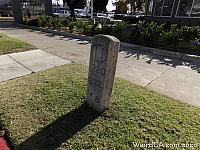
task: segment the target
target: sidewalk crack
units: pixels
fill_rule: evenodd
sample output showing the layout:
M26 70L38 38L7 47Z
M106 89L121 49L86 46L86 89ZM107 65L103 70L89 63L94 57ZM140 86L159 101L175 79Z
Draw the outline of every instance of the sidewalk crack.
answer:
M159 75L151 81L146 85L143 87L147 88L150 84L156 80L168 71L173 67L174 67L173 63L171 66ZM176 61L177 64L181 61L183 56L180 57L182 58L179 58L177 62Z
M30 73L35 73L35 72L20 62L18 61L14 58L8 54L7 56L9 57L16 62L22 66L30 71L32 72Z

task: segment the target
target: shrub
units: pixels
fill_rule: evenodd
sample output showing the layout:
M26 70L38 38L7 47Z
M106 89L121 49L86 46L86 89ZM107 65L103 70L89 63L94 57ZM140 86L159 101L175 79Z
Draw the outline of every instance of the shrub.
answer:
M42 27L43 27L47 26L47 22L46 17L42 16L39 16L38 19L38 25Z
M81 32L83 32L83 27L85 24L85 22L81 21L75 21L73 25L74 25L76 31Z
M54 27L53 26L53 22L54 18L51 16L47 16L46 19L47 23L46 26L50 28Z
M69 20L68 25L70 32L72 32L74 28L74 23L75 25L74 21L70 21Z
M180 37L180 30L177 25L178 24L175 24L171 25L170 31L166 31L162 33L162 37L161 37L163 41L167 43L168 44L172 43L172 45L173 43L175 47L176 45L176 44L180 39L181 35Z
M108 24L105 22L100 22L101 26L101 30L100 33L103 34L108 34L106 35L111 34L112 34L112 26Z
M90 35L92 36L98 34L102 34L102 26L101 22L97 21L95 23L91 22L90 25L91 29L90 32L91 30Z
M151 45L160 37L164 30L163 31L164 27L164 24L160 25L158 25L154 22L150 22L150 23L143 21L139 21L133 29L131 36L133 41L138 42L145 42L147 45Z
M62 21L61 19L62 28L63 26L65 31L66 31L68 26L69 20L68 19L64 19Z
M54 20L56 21L55 25L55 29L61 30L63 26L62 21L62 20L58 18Z
M91 33L92 28L92 24L89 22L85 22L83 25L82 30L83 34L90 35Z
M182 39L183 40L187 42L191 42L190 41L195 39L195 28L194 27L182 26L180 30L180 32Z
M141 32L145 29L143 27L145 26L145 22L143 21L139 21L133 28L131 35L131 41L136 42L141 42Z
M115 36L120 39L123 37L123 32L127 26L127 22L121 21L123 22L119 22L115 23L114 28L114 36Z
M161 35L163 31L163 25L158 26L155 22L149 22L151 23L147 23L145 26L141 27L144 29L141 31L141 37L143 40L144 41L149 45L153 45L151 44L154 43Z

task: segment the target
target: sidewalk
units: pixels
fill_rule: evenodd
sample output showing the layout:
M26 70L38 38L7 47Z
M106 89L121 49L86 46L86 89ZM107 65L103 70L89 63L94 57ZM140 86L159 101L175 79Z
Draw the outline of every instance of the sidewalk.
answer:
M0 78L0 82L12 79L25 75L29 74L43 70L51 68L57 66L65 64L71 63L70 61L66 60L48 53L38 49L39 50L33 50L25 52L16 53L5 55L1 55L0 58L0 70L1 74Z
M143 53L138 50L127 49L121 48L119 55L117 67L117 76L153 90L158 91L158 92L199 107L200 105L200 63L189 61L184 61L180 59L176 59L155 55L148 53ZM52 54L59 59L65 60L67 61L63 63L69 63L69 61L76 63L80 63L88 65L89 59L90 45L90 41L84 41L77 39L73 39L66 37L53 35L48 33L44 33L28 29L23 29L13 26L8 23L0 23L0 32L9 36L20 39L33 45L37 47L42 50L48 54ZM29 74L31 69L33 72L38 71L30 68L23 72L23 74ZM9 55L3 57L11 57Z

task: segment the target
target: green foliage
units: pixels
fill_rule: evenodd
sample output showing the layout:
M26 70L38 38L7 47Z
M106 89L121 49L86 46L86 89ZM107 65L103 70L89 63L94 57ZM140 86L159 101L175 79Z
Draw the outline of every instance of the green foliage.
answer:
M102 29L102 26L100 22L95 22L95 24L92 24L91 35L93 35L100 34Z
M74 27L74 22L72 21L68 23L69 30L72 31L73 31Z
M69 20L67 19L62 19L61 21L61 25L64 29L66 31L68 26Z
M97 28L95 29L98 34L105 34L109 35L107 34L112 34L112 26L109 24L103 21L100 21L96 22L96 25L92 26Z
M151 45L152 45L152 43L156 41L161 35L163 31L164 25L165 24L159 25L158 25L154 22L146 23L148 22L143 21L139 21L134 28L132 34L131 33L132 39L132 40L137 41L145 42L146 44Z
M120 22L115 23L114 27L115 25L114 31L114 35L118 38L120 38L118 39L122 38L123 34L123 32L127 26L127 22L122 22L124 21Z
M180 32L181 30L181 36L183 41L190 43L192 43L196 45L199 45L200 37L200 26L194 26L190 27L186 26L182 26Z
M144 21L139 21L133 28L131 35L131 40L134 42L139 42L141 38L141 33L144 29L145 23Z
M46 23L47 27L51 28L52 27L53 17L52 16L48 16L46 17L47 25Z
M92 30L92 24L89 22L84 22L83 27L82 25L82 30L83 34L90 35Z
M62 20L58 18L57 17L54 21L54 25L53 28L56 29L61 30L61 29L63 25L62 24Z
M40 16L38 19L39 26L46 27L53 29L64 30L64 31L73 32L84 33L82 34L93 36L97 34L107 34L112 35L116 37L122 41L132 41L133 43L137 43L144 44L149 46L160 45L158 46L173 47L180 46L181 43L186 43L187 47L181 49L190 49L195 44L195 50L199 48L200 26L179 26L170 22L165 23L160 25L154 22L140 21L132 27L132 34L127 33L128 25L126 22L108 23L102 21L98 21L94 22L90 20L75 20L74 18L70 18L64 19L57 17L45 16L47 17Z
M39 16L38 19L38 25L42 27L48 26L47 25L47 21L46 17L42 16Z
M161 37L165 43L166 42L168 44L173 43L171 44L176 44L180 39L181 37L180 32L181 34L181 30L178 28L177 24L172 24L171 27L172 28L168 31L163 32L161 36Z
M149 22L151 23L146 23L145 26L142 27L141 36L141 37L143 40L144 41L148 43L146 44L150 44L150 45L157 40L160 36L163 30L163 25L158 26L155 22Z
M189 42L191 41L189 40L194 40L195 38L195 33L196 31L194 27L182 26L180 32L181 30L181 35L183 40Z
M85 22L79 20L75 22L73 23L75 24L73 24L75 28L75 30L79 32L83 32L83 29L85 25Z

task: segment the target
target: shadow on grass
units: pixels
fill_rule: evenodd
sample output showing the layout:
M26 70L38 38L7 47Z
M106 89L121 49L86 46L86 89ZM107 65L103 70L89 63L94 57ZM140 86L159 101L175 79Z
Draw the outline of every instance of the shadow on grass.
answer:
M4 129L5 126L3 125L1 119L0 121L0 138L3 138L6 142L7 146L11 149L9 150L14 150L14 148L10 139L11 139L9 136L8 131L5 127ZM1 150L2 147L1 146L4 146L2 145L1 144L0 142L0 149Z
M90 108L87 103L83 103L81 106L65 115L59 118L55 121L42 129L19 145L18 145L16 149L19 150L53 150L57 149L60 145L70 138L93 121L101 115Z

